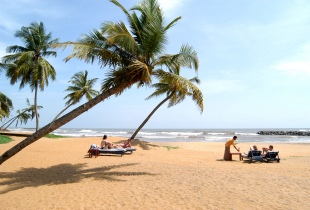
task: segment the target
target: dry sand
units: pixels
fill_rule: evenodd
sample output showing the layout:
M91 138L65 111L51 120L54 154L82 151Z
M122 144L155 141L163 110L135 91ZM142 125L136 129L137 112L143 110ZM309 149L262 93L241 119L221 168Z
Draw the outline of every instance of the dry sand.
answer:
M137 150L132 154L128 154L123 156L105 155L89 158L87 152L91 143L100 144L100 137L97 138L76 138L54 139L43 138L27 147L9 160L0 165L0 209L95 209L223 209L310 209L309 195L310 191L310 144L274 144L275 149L280 151L281 163L248 163L240 160L234 155L232 161L221 161L224 150L224 143L158 143L136 142L134 146ZM16 141L0 145L1 154L25 138L23 137L11 137ZM252 143L240 143L241 151L246 152ZM109 137L109 140L115 143L123 142L126 138L119 138ZM256 144L260 148L267 144Z

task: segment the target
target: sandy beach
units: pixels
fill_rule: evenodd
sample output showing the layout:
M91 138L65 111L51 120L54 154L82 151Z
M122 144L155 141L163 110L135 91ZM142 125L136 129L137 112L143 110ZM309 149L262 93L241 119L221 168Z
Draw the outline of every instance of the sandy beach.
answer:
M116 155L105 155L89 158L87 151L92 143L100 144L101 137L69 138L53 139L43 138L30 145L13 157L0 165L0 201L2 210L11 209L167 209L290 209L310 209L310 204L308 200L310 191L310 144L274 144L274 149L280 151L281 163L250 163L239 160L237 156L233 156L233 161L223 161L224 143L209 143L201 142L189 143L185 142L165 143L153 143L137 141L132 144L138 150L131 154L126 154L121 157ZM7 144L0 144L0 150L1 154L25 138L13 136L14 141ZM241 152L247 152L252 145L251 143L240 143ZM117 143L123 142L126 138L109 137L110 142ZM264 144L255 144L260 148L269 145Z

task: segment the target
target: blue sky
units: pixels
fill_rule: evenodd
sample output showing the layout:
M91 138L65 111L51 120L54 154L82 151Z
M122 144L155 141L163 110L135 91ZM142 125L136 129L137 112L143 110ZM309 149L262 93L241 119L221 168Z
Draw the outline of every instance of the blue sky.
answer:
M310 1L306 0L171 0L160 0L168 22L179 16L183 17L168 33L169 42L166 48L167 53L177 53L182 44L190 44L198 53L200 64L199 68L200 88L204 96L205 111L201 114L190 98L175 107L167 108L167 104L162 106L145 126L145 128L310 128L310 99L309 95L310 85ZM6 47L17 44L22 45L19 39L14 37L14 33L23 26L29 26L32 21L43 22L48 32L52 32L53 38L59 38L61 42L77 40L81 35L101 26L103 21L126 21L123 12L108 0L45 0L1 0L0 15L0 57L4 57ZM118 97L111 97L62 127L81 128L136 128L163 98L156 98L146 101L145 98L152 93L153 89L133 87ZM58 50L57 58L47 58L57 71L57 79L38 94L38 104L44 107L40 112L40 127L45 126L65 107L64 97L69 93L64 92L70 79L76 72L88 70L90 78L99 78L95 87L98 91L107 69L100 69L96 63L92 65L76 60L72 60L66 63L62 60L72 52L68 49L64 51ZM11 86L2 71L0 77L0 91L10 97L14 104L13 116L18 109L26 108L26 97L33 103L33 94L28 86L19 91L19 85ZM137 0L119 0L128 9L140 1ZM189 78L194 76L193 70L184 69L181 74ZM23 127L35 127L35 120L33 120Z

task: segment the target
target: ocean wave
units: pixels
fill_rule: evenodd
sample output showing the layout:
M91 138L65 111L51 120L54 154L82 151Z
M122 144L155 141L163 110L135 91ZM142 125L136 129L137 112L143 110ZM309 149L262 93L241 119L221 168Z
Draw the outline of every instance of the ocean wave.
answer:
M153 139L172 139L176 137L172 136L143 136L140 138Z
M89 132L87 133L91 132L95 132L92 130L81 130L78 132Z
M258 135L260 134L254 133L238 133L238 132L234 134L239 135L246 135L253 136Z
M129 132L121 131L112 131L108 132L110 131L104 131L106 132L101 132L99 133L110 134L126 134Z
M152 132L138 132L139 135L155 135L158 133Z
M206 134L213 135L226 135L228 133L208 133Z
M287 135L282 136L276 135L259 135L255 132L265 129L194 129L144 129L137 134L136 139L145 140L143 139L153 142L167 142L180 141L189 142L193 141L210 142L225 142L229 139L234 135L238 135L238 142L241 144L245 142L273 142L296 143L310 143L310 137L287 136ZM109 136L115 136L120 137L129 138L136 129L121 129L87 128L59 128L54 131L50 133L54 134L69 137L96 137L100 138L105 134ZM27 128L13 127L8 129L13 132L28 132L30 131L35 132L35 128ZM288 129L291 130L310 131L310 129L305 128L295 129Z
M220 142L227 141L227 138L225 137L209 136L205 136L204 139L204 141L211 142Z
M168 135L177 136L186 136L193 135L191 136L196 135L202 135L203 133L204 132L195 133L197 132L192 133L194 132L160 132L160 134Z

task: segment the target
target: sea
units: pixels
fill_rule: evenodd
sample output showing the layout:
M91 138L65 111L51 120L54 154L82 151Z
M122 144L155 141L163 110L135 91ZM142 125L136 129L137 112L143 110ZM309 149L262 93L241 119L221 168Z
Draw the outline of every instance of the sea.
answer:
M207 129L142 129L135 138L143 141L152 142L224 142L236 135L238 138L236 143L248 142L293 143L310 143L310 136L300 136L278 135L260 135L256 133L259 131L303 131L310 132L310 128L248 128L240 129L242 128L220 129L211 129L205 128ZM104 135L128 138L135 132L135 129L121 128L114 129L108 128L62 128L62 127L52 132L52 134L70 137L100 137ZM35 128L19 128L13 127L8 129L13 132L35 132Z

